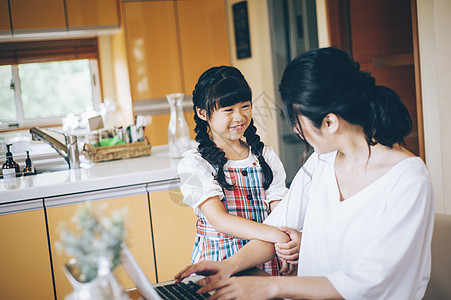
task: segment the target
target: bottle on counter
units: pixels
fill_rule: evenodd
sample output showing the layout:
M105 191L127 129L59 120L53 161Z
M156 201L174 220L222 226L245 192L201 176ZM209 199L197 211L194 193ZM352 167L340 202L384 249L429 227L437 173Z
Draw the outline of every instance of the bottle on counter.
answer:
M184 93L177 93L173 94L167 94L166 97L168 101L170 108L170 119L168 129L168 136L169 156L172 158L180 158L185 151L189 150L189 131L187 123L183 113L183 103Z
M23 175L25 176L34 175L36 174L36 170L32 164L29 154L29 151L26 151L27 157L25 161L26 166L25 167L23 170Z
M8 174L13 174L12 176L16 177L20 177L21 176L19 164L18 164L13 160L13 156L10 150L10 148L12 144L7 144L6 162L2 165L2 171L4 178L5 176L5 171L7 175Z
M14 189L19 187L20 185L20 181L17 177L21 176L19 165L13 160L13 156L10 150L11 144L7 144L6 162L2 165L2 173L4 181L5 187L8 189Z

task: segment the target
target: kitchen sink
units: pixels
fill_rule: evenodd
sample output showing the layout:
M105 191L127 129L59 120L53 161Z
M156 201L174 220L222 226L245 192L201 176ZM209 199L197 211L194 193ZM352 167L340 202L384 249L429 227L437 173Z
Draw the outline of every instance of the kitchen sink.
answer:
M65 160L59 157L54 159L38 160L33 162L34 166L36 169L36 174L39 174L55 172L69 170L69 166ZM80 169L86 169L90 167L91 166L89 163L81 161L80 165Z
M63 164L45 165L38 167L36 167L36 174L41 174L45 173L56 172L60 171L69 170L67 163Z

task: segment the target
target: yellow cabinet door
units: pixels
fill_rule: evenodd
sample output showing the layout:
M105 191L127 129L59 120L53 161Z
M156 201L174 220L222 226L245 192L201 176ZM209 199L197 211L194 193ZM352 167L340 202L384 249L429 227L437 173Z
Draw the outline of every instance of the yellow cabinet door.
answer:
M212 66L229 65L230 61L225 4L223 0L184 0L177 1L178 9L181 48L181 52L183 64L183 72L185 88L185 94L191 95L199 76L206 70Z
M137 261L148 278L150 282L156 283L155 271L155 267L149 211L149 203L147 193L143 194L115 198L104 200L92 201L92 207L97 207L101 205L108 205L104 216L111 216L112 211L126 207L128 208L125 221L125 226L128 233L125 243ZM75 214L79 205L85 204L72 204L72 205L49 207L47 210L49 229L55 277L56 290L58 299L64 299L73 289L63 272L63 266L69 259L66 255L55 250L55 242L60 240L60 235L59 226L63 221L69 230L74 230L75 224L69 221ZM134 285L119 265L115 272L117 278L124 289L132 288ZM89 197L89 192L84 198L94 198L97 196Z
M119 26L119 21L118 0L66 0L67 8L68 24L69 30L76 28L91 27L107 27L112 26L116 27Z
M65 30L66 26L64 6L64 2L60 0L41 0L37 1L23 0L12 0L14 1L9 1L11 9L11 16L13 31L28 30L50 31L61 30Z
M11 34L10 18L9 13L9 7L8 0L0 0L0 35L9 34L7 35Z
M142 100L146 100L154 98L164 98L166 94L173 93L182 92L183 88L181 78L181 69L177 36L177 29L175 19L175 2L171 1L159 1L141 2L124 2L124 22L129 69L132 98L133 101Z
M36 210L0 215L0 239L1 243L0 252L0 299L16 300L29 299L54 299L50 258L46 231L45 216L43 208Z
M183 268L190 264L196 229L195 224L197 219L191 207L187 206L182 203L182 196L180 190L172 190L168 191L154 192L149 193L151 207L151 211L152 225L154 240L157 274L159 282L170 280Z

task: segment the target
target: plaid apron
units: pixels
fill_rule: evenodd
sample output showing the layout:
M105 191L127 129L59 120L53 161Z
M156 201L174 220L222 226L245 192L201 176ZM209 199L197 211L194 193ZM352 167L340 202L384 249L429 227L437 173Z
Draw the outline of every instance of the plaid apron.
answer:
M235 168L229 168L224 171L228 182L236 187L232 190L223 189L224 196L222 203L228 213L234 215L258 222L262 223L268 214L267 207L264 201L266 193L262 186L263 182L262 170L261 167L253 166L255 167ZM200 211L196 225L197 229L191 264L206 260L211 261L221 261L227 259L245 245L250 240L239 239L216 231L208 221L201 211ZM277 258L276 258L259 266L258 267L275 276L279 275Z

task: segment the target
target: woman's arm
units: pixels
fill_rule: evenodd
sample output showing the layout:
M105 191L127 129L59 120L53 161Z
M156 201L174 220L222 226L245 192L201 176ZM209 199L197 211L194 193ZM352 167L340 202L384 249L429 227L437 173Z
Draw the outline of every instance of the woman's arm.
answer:
M197 291L201 293L216 291L209 299L265 299L278 298L301 299L343 299L326 277L232 277L225 279L216 281L206 285Z
M214 261L203 261L199 263L187 266L175 276L176 281L180 281L194 273L206 276L208 277L203 278L201 284L205 285L219 280L227 278L236 273L256 266L272 259L275 255L274 245L271 243L265 242L258 240L252 240L248 243L231 257L223 261L218 262Z
M258 265L271 259L275 254L273 244L256 240L252 240L232 256L222 262L204 261L187 267L174 277L179 281L194 273L201 274L207 276L200 281L200 284L204 286L199 292L216 291L211 299L216 299L222 296L226 299L232 298L241 299L264 299L282 297L296 299L343 299L326 277L274 277L270 276L266 277L230 277L231 275Z
M266 242L277 243L286 243L290 241L289 236L275 227L256 222L239 216L229 214L225 209L222 203L219 199L219 197L211 197L198 206L216 231L235 237L243 239L258 239Z
M231 257L221 262L215 262L205 261L188 267L174 277L179 281L193 273L208 275L199 282L204 287L197 292L201 293L215 291L215 294L209 299L217 299L221 297L225 299L259 299L280 298L303 299L344 299L337 291L326 277L274 277L270 276L266 277L230 277L231 275L243 270L253 267L274 257L274 248L272 244L256 240L252 240Z

